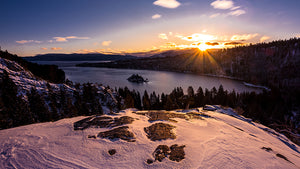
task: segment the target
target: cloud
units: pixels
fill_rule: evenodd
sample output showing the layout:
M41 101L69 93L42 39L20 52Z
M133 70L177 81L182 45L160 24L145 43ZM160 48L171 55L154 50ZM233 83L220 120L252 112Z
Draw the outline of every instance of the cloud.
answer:
M157 36L161 39L168 40L168 38L166 34L164 33L162 33Z
M224 45L242 45L244 43L240 42L226 42L228 43L224 43Z
M271 38L268 36L263 36L260 38L260 42L263 42Z
M15 42L21 44L32 43L40 43L43 41L31 40L19 40L21 41L17 41Z
M240 8L240 6L237 6L230 9L231 10L235 10Z
M152 16L152 19L157 19L161 18L161 15L157 14L156 14Z
M204 44L212 46L219 45L219 43L217 42L207 42Z
M235 41L243 41L251 39L259 35L256 33L255 34L251 34L237 35L233 35L230 40Z
M216 37L212 35L204 34L202 34L196 33L190 36L180 38L183 40L197 42L202 41L206 41L215 40L216 38ZM175 36L178 37L180 36Z
M72 36L69 36L65 37L54 37L52 38L56 40L56 42L67 42L69 38L70 39L91 39L88 37L82 37ZM51 41L50 39L49 43Z
M244 10L238 9L240 10L236 10L228 13L230 15L235 16L239 16L246 13L246 11Z
M47 50L49 48L42 47L41 49L43 50Z
M176 0L156 0L156 1L152 3L155 5L156 5L167 8L176 8L180 6L182 4Z
M208 17L213 18L218 17L220 14L221 13L216 13L211 15Z
M62 48L58 47L52 47L51 50L62 50Z
M103 41L102 44L102 46L111 46L109 45L113 42L111 41Z
M229 9L234 7L234 5L233 1L229 0L217 0L213 2L210 4L210 5L214 7L216 9L222 9L226 10L224 9Z

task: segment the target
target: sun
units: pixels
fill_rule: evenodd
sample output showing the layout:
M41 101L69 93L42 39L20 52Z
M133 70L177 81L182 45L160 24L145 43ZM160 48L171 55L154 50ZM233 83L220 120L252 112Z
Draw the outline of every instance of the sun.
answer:
M205 50L209 49L209 46L203 43L202 42L199 46L198 44L198 49L202 51L207 51Z

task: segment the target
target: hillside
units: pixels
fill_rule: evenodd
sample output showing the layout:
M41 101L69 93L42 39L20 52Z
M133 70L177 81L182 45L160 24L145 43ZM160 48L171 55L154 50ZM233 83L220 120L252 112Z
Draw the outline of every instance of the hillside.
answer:
M33 57L23 57L23 59L30 61L102 61L121 60L134 59L138 57L127 55L123 55L107 54L95 53L83 54L79 54L73 53L75 54L51 54L37 55Z
M284 136L264 126L236 114L230 109L223 109L218 106L207 106L205 111L201 108L182 111L137 111L133 109L124 110L115 115L91 116L94 118L80 117L63 119L56 122L41 123L0 131L0 168L120 168L275 168L290 169L300 167L300 147L294 144ZM93 125L83 130L73 130L85 124ZM172 126L170 131L165 127L158 127L154 128L149 126ZM118 134L109 135L113 132L119 130ZM125 117L127 120L119 120Z
M37 76L27 69L26 69L17 62L0 57L0 129L4 129L40 122L53 121L68 117L72 117L82 115L87 115L109 113L118 110L117 106L117 102L115 98L116 93L113 93L110 89L100 85L87 83L88 84L74 84L68 80L66 83L52 83ZM55 73L48 70L50 74Z

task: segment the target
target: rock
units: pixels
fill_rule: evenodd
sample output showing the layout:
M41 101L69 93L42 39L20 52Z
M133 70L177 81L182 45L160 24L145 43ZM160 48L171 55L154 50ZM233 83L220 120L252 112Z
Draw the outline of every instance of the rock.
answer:
M155 161L163 162L161 161L165 158L168 158L173 161L179 162L185 158L185 154L184 149L185 145L179 146L176 144L175 144L170 147L170 148L166 145L159 145L155 150L153 153L153 154Z
M171 131L176 127L169 124L163 123L156 123L148 127L145 127L144 129L145 133L146 131L147 137L153 141L160 140L164 140L169 138L174 139L176 138L176 135Z
M113 122L113 118L106 116L99 116L101 117L97 117L93 119L90 123L91 123L91 126L103 128L105 128L109 127L109 125Z
M137 83L141 83L148 82L148 79L145 79L141 76L137 74L132 74L127 80L131 82Z
M96 139L96 136L94 135L88 135L88 138L92 138Z
M74 130L83 130L89 127L90 127L90 120L94 117L90 117L86 118L76 122L73 124Z
M169 158L170 160L179 162L180 161L184 159L185 158L185 154L184 149L185 145L179 146L176 144L172 145L170 148L171 150Z
M134 120L134 118L127 116L123 116L119 118L118 117L114 118L114 121L111 125L110 123L110 127L120 126L126 124L131 124Z
M108 152L111 156L115 154L116 152L116 150L114 149L110 149Z
M155 158L156 161L157 159L160 163L166 156L167 158L167 156L170 152L170 148L166 145L159 145L154 152L154 155L153 155Z
M97 127L104 128L120 126L126 124L131 124L135 119L131 117L127 116L118 117L114 118L107 116L99 116L95 117L89 117L81 120L74 123L74 130L83 130L90 127Z
M211 105L206 105L202 108L204 109L202 110L213 111L217 110L217 108Z
M147 159L146 163L147 161L147 164L152 164L154 161L151 159Z
M103 138L107 138L111 140L117 139L121 139L129 142L136 142L135 137L133 133L129 131L129 127L127 126L121 126L123 127L119 127L108 131L102 132L101 131L98 135L98 137Z

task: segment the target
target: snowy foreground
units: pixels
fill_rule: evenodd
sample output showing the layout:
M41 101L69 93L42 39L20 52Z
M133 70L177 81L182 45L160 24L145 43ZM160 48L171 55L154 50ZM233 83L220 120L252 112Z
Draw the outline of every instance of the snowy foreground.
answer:
M198 112L204 113L209 116L202 116L201 119L191 119L173 118L178 122L166 121L159 121L149 122L149 117L133 113L135 109L127 109L112 117L127 116L138 118L131 124L127 124L130 131L134 133L136 139L135 143L117 139L111 140L104 138L88 138L88 135L96 135L100 132L109 130L112 128L88 128L84 130L73 130L73 123L82 119L87 118L82 116L68 119L63 119L56 122L51 122L29 125L0 131L0 168L114 168L226 168L300 168L300 147L291 142L284 136L262 125L253 122L249 119L237 115L230 109L225 110L215 106L211 106L212 111L202 110L202 108L185 111L177 111L177 113ZM185 158L179 162L173 161L167 158L163 159L162 162L156 161L150 165L146 163L146 159L153 159L153 153L157 146L162 144L170 146L174 144L184 145ZM145 132L143 128L159 122L170 124L177 127L173 131L176 135L176 139L170 139L158 141L151 141ZM107 152L111 149L115 149L117 154L111 155Z

